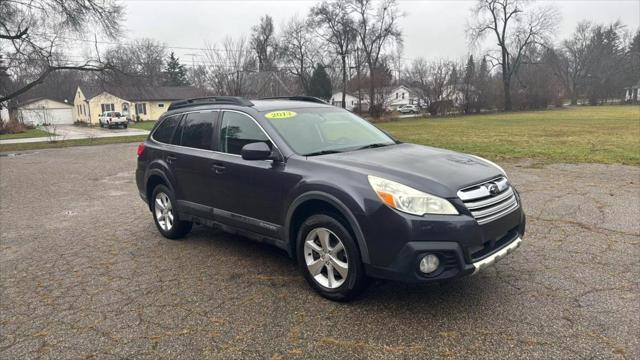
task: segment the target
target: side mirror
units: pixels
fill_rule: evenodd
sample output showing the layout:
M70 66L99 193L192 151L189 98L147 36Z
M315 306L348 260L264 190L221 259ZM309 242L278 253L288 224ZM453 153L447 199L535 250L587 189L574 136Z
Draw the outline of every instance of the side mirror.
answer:
M244 160L273 160L277 161L281 160L280 155L277 151L272 151L266 143L262 142L255 142L243 146L241 150L241 155Z

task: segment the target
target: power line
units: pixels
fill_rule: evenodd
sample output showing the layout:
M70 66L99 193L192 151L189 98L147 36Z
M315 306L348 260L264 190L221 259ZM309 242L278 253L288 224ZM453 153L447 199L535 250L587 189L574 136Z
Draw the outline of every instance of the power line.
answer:
M92 40L88 39L58 36L54 34L39 33L34 33L34 35L46 37L55 37L59 39L73 41L84 42L88 43L97 44L109 45L129 47L134 46L134 44L129 44L118 42L99 40ZM191 47L173 46L167 45L160 43L163 48L179 50L193 50L208 51L212 50L216 51L235 52L243 52L248 50L228 49L224 48L224 49L214 47L208 48Z

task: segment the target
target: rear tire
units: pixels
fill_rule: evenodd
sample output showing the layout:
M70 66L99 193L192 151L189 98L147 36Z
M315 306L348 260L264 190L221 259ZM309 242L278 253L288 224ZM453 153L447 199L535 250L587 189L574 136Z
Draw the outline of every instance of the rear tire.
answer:
M298 233L297 244L297 259L302 269L305 278L312 288L325 298L335 301L349 301L362 292L368 283L357 245L347 228L336 217L323 214L318 214L310 217L302 224Z
M173 193L166 185L159 185L154 188L151 199L151 210L154 221L159 232L166 238L174 240L182 238L191 231L193 223L189 221L182 221L175 207L176 201Z

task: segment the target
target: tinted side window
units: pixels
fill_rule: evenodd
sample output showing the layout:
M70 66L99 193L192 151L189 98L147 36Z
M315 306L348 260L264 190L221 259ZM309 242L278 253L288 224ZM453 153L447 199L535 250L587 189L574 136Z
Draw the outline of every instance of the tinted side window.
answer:
M171 144L176 145L180 145L181 141L182 134L185 121L184 117L182 120L183 121L180 121L174 133L173 138Z
M165 143L170 143L174 131L178 124L179 120L179 116L172 116L164 119L161 124L159 124L157 128L153 134L153 138L157 141Z
M257 142L264 142L271 147L271 144L267 137L259 126L255 122L252 118L242 114L234 112L225 112L224 114L220 131L220 151L232 154L240 155L242 147L247 144Z
M182 125L182 132L181 145L183 146L209 150L213 149L212 148L213 132L216 113L214 112L202 112L198 113L192 113L188 114Z

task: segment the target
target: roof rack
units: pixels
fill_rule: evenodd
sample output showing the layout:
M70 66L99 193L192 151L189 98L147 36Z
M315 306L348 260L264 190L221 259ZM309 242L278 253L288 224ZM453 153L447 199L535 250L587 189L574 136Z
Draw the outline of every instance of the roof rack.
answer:
M172 102L167 110L171 110L199 105L212 104L234 105L243 106L253 106L254 104L250 101L246 99L241 97L227 96L212 96L206 97L193 98Z
M267 97L259 99L261 100L284 100L303 101L317 103L326 104L328 103L319 98L311 96L295 95L297 96L289 96Z

